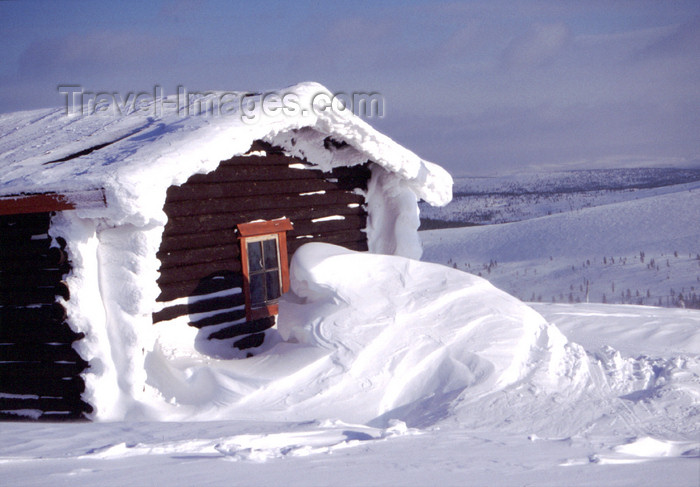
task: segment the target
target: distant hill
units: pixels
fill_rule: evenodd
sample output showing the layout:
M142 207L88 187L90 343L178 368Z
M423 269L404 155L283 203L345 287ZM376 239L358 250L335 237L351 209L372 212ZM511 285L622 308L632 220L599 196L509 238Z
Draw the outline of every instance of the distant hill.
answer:
M539 174L525 174L517 176L478 178L461 178L455 180L453 201L445 207L438 208L421 203L422 229L429 229L511 222L564 212L675 192L694 187L693 183L700 181L700 169L656 168L581 170Z
M600 302L671 306L700 307L700 171L664 169L658 170L579 171L543 176L531 176L519 181L509 178L491 178L478 184L478 180L459 180L455 192L462 195L468 187L477 196L459 197L452 208L446 207L438 220L452 226L461 220L484 225L470 228L448 228L421 232L424 245L424 260L446 264L487 278L498 287L527 301L558 302ZM492 216L474 222L479 211ZM499 188L496 179L506 184Z

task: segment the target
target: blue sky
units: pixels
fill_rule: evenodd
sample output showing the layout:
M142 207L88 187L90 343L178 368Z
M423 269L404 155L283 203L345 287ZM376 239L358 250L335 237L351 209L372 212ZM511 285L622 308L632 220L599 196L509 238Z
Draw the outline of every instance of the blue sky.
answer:
M181 85L191 90L269 90L313 79L335 92L379 91L385 100L385 117L369 119L371 124L425 158L441 164L455 175L482 175L532 169L614 167L644 165L700 165L700 1L550 0L516 1L258 2L178 0L101 2L100 1L0 1L0 112L61 105L65 101L56 88L60 84L79 84L89 91L130 92L151 90L156 83L171 94Z

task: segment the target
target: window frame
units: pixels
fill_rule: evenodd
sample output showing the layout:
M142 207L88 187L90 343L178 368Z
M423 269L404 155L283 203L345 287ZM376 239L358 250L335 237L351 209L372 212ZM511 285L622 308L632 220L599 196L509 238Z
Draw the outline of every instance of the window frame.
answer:
M277 299L267 301L261 306L253 307L250 290L250 271L248 253L248 243L276 238L277 246L277 252L281 294L287 292L290 286L286 232L293 229L291 221L287 218L272 220L260 220L236 225L239 237L245 301L246 320L249 321L266 317L277 315L278 311Z

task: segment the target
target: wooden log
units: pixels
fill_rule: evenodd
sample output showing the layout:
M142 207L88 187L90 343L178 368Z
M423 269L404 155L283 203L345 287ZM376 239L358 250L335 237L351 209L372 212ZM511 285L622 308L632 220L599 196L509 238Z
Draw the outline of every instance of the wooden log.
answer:
M241 350L258 347L262 345L264 341L264 333L258 333L249 335L233 343L233 347L237 348Z
M153 313L152 314L152 319L154 324L160 322L164 321L168 321L188 314L188 305L185 304L181 305L177 305L168 307Z
M183 282L206 278L208 276L215 273L230 272L241 273L241 265L240 260L224 259L219 261L168 268L161 271L161 275L157 281L159 285L177 282Z
M203 183L188 184L178 187L172 186L168 191L167 200L174 201L207 198L222 198L234 196L250 196L277 195L283 188L286 193L293 192L312 192L325 190L344 189L349 190L366 186L366 182L361 178L348 178L335 182L324 180L302 180L294 181L292 185L287 180L267 181L237 182Z
M44 253L19 257L11 259L0 256L0 271L17 274L26 273L47 269L60 270L67 272L70 268L65 251L53 246Z
M291 163L297 163L308 164L300 159L286 155L279 149L260 149L266 152L265 156L254 155L244 156L235 156L227 160L221 161L220 165L250 165L261 164L285 166L289 165Z
M7 288L13 289L20 288L29 288L54 286L60 282L65 274L57 269L43 269L28 273L9 273L0 269L0 293Z
M7 245L20 245L20 242L42 241L55 242L61 249L65 249L66 245L66 242L64 238L60 237L53 238L48 235L48 228L42 228L38 229L30 228L24 228L6 227L4 228L0 228L0 246Z
M269 317L259 319L244 323L232 325L212 333L208 337L209 340L215 339L220 340L232 338L243 335L248 334L261 332L274 326L274 318Z
M179 298L209 294L227 289L236 288L242 288L243 284L243 277L241 272L226 272L222 273L216 273L213 275L209 275L201 279L193 279L188 275L184 280L168 283L158 283L162 293L156 300L160 302L166 302L174 299Z
M291 257L297 249L306 243L312 242L322 242L336 245L344 247L350 250L361 251L368 251L368 246L366 238L363 234L357 234L352 236L346 237L343 235L347 232L342 232L341 234L321 235L318 236L313 239L300 239L288 242L288 252Z
M50 304L56 301L56 297L60 296L67 300L69 299L70 295L68 287L63 281L54 286L37 288L4 288L0 294L0 306L21 306L41 304Z
M194 314L212 311L227 309L244 305L245 303L245 295L241 292L239 293L196 301L188 305L189 310L189 314Z
M154 324L160 322L164 321L168 321L179 317L184 316L189 314L188 309L188 305L184 304L182 305L177 305L168 307L153 313L152 314L152 319Z
M306 179L324 180L335 179L361 180L365 182L357 186L366 189L366 182L371 176L371 172L366 166L340 167L326 172L316 166L305 163L298 159L288 158L284 161L274 157L279 163L273 164L269 163L267 158L246 158L242 161L238 159L233 163L229 161L223 161L216 170L207 174L198 174L190 177L185 184L192 184L222 182L247 182L283 180L288 181L293 186L295 180Z
M153 314L153 319L154 323L192 314L220 310L232 308L237 306L241 306L245 304L245 296L241 291L240 293L208 299L192 302L194 303L173 306L165 308Z
M38 422L78 422L87 421L86 411L66 411L56 412L50 411L48 412L43 412L38 418L30 417L26 415L16 414L9 412L0 412L0 421L12 422L10 421L19 422L27 421Z
M59 265L48 265L44 266L38 265L35 267L29 266L24 263L27 261L5 261L0 264L0 272L4 275L19 275L31 273L48 271L60 273L62 276L71 271L71 265L69 262L65 262Z
M7 361L33 361L52 362L56 361L78 363L82 363L86 366L88 365L73 348L70 344L52 343L0 343L0 362Z
M175 235L167 235L163 237L159 250L159 252L168 252L180 250L203 248L228 244L237 241L237 232L233 228L210 232Z
M331 205L347 205L351 204L362 205L366 202L362 195L342 190L329 190L324 193L309 192L312 194L305 194L301 192L287 192L271 196L260 197L256 196L229 196L221 198L205 198L165 202L164 210L170 219L205 214L230 213L241 213L262 210L301 208Z
M54 417L58 416L57 412L67 412L76 415L86 412L91 412L92 407L80 399L55 397L24 398L6 397L0 397L0 410L6 411L19 410L39 410L45 413L52 412Z
M288 245L300 241L304 242L313 241L323 241L329 243L337 243L361 240L366 240L366 233L360 228L348 228L335 231L318 232L311 234L313 237L312 239L306 238L306 234L297 231L289 232L288 237Z
M288 160L287 164L266 164L264 158L260 164L253 164L248 160L248 164L240 163L230 164L223 161L215 171L205 174L198 174L194 175L187 180L186 184L210 183L214 181L219 182L229 182L244 181L248 182L257 181L284 180L291 181L301 179L323 179L329 176L329 173L325 173L308 165L303 169L289 166L299 164L293 160Z
M31 241L32 237L39 238L48 238L48 228L41 228L37 229L33 228L26 228L10 226L5 227L0 227L0 245L13 245L17 242Z
M233 214L222 213L217 215L205 214L189 217L171 218L165 228L163 235L163 239L169 238L185 234L192 235L210 233L223 230L230 231L235 229L236 221Z
M304 220L329 215L350 215L367 213L361 203L350 204L345 202L339 204L328 201L289 207L278 206L277 208L253 210L246 211L221 201L213 200L207 200L193 203L191 216L196 215L200 212L206 212L200 214L216 214L220 211L228 217L234 219L237 224L255 220L272 220L282 215L292 220ZM207 202L212 204L207 207Z
M10 241L0 242L0 255L4 259L20 259L33 258L37 255L45 255L51 247L52 242L50 238L30 239L18 239L14 241Z
M73 377L78 375L86 369L84 363L71 363L41 362L12 362L0 363L0 377L4 380L20 380L24 377Z
M365 209L361 207L349 207L346 205L342 205L338 206L322 206L294 209L289 212L289 217L295 225L295 222L301 222L335 216L343 216L347 218L354 216L365 218L367 214ZM293 231L297 231L296 225L295 227Z
M165 229L163 239L167 239L184 234L194 235L198 233L208 234L220 231L231 231L237 224L260 219L270 220L287 216L295 225L297 220L317 218L337 214L363 215L367 212L362 206L350 207L346 204L334 205L309 205L287 207L279 206L273 209L265 210L226 212L219 214L203 214L194 216L176 217L170 219ZM274 204L281 205L281 201Z
M46 233L48 230L50 222L51 214L50 212L33 212L35 213L16 214L0 215L0 228L4 229L32 229L37 234Z
M0 307L0 328L7 326L14 326L15 322L23 323L27 326L35 328L39 326L49 326L63 322L66 317L66 312L63 306L59 303L52 303L52 304L36 307L12 307L10 306Z
M228 312L219 313L196 321L191 321L188 325L198 328L226 323L239 321L245 318L245 309L241 309Z
M44 396L57 397L79 397L85 391L85 383L81 376L77 376L68 378L54 377L29 376L18 379L11 382L7 380L0 380L0 393L11 394Z
M34 324L21 321L17 321L11 322L3 321L0 327L0 342L9 343L47 343L51 342L64 343L71 343L84 337L84 334L73 332L66 323L38 327Z
M368 218L364 215L348 215L342 220L332 220L318 221L314 222L310 220L296 220L294 223L294 230L295 236L300 235L311 235L337 231L346 230L351 228L360 229L366 228L366 219Z
M174 251L159 251L156 255L161 262L161 270L173 267L178 267L184 265L198 264L223 260L236 259L240 258L240 253L239 246L235 238L230 244L224 245Z
M158 282L161 292L155 301L160 302L168 302L180 298L184 298L192 295L193 291L197 286L199 282L198 280L186 280L186 281L166 283ZM154 314L154 322L166 320L172 318L163 318L159 311Z

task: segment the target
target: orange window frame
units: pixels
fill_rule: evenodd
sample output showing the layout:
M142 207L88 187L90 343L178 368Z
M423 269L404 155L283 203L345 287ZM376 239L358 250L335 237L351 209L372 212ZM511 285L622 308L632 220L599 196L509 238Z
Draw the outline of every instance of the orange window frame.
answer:
M250 273L248 253L248 242L260 240L260 237L269 237L277 239L278 256L279 260L278 264L281 282L281 294L288 292L290 284L286 232L294 228L288 217L274 220L256 221L237 225L241 252L241 259L243 278L243 287L246 305L246 319L249 321L278 314L278 306L276 302L253 307L250 288Z

